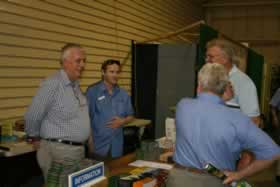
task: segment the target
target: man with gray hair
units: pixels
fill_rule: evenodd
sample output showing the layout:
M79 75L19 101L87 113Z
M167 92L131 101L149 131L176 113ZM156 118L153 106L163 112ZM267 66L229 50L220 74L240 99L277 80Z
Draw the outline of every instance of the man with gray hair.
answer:
M84 149L84 145L90 137L90 123L86 98L81 91L79 85L78 81L85 66L86 56L85 52L80 45L71 43L66 45L62 48L61 57L61 63L62 69L55 73L42 82L37 93L33 99L25 115L25 130L30 140L38 150L37 153L37 160L43 172L46 185L56 184L58 186L67 186L67 175L74 172L77 165L85 156Z
M251 118L254 123L258 126L260 125L260 115L258 99L257 91L255 86L252 80L244 73L238 69L234 63L235 61L235 52L232 44L227 41L223 39L215 39L208 42L206 48L207 48L206 57L206 63L216 63L221 64L225 67L229 74L229 78L234 92L233 98L226 103L231 106L239 107L242 112Z
M222 96L228 84L229 80L228 73L222 65L214 63L208 63L202 67L198 75L197 98L184 98L178 104L176 110L176 139L175 152L173 158L175 162L175 166L171 171L168 179L167 186L174 187L183 187L187 186L204 187L224 187L229 185L233 182L256 173L271 165L276 159L280 157L280 149L273 141L273 140L260 129L254 125L248 117L238 110L233 110L226 106L222 98ZM236 163L242 150L249 150L255 154L256 158L249 166L236 172ZM227 177L223 181L206 173L203 169L209 163L224 172Z

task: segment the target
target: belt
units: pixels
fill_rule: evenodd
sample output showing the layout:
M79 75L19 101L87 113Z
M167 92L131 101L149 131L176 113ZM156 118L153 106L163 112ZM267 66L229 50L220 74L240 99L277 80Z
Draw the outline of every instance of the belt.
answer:
M203 174L207 174L207 171L200 169L188 167L183 166L177 163L176 162L174 166L175 168L184 169L190 172L194 173Z
M56 142L70 145L79 146L83 146L84 144L84 143L69 141L69 140L55 139L48 138L44 140L47 140L45 141Z

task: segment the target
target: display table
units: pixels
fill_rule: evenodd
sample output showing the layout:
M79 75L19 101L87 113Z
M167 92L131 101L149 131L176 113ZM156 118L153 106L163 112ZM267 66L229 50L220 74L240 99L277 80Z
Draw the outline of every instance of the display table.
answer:
M126 127L131 127L136 126L134 127L139 127L139 131L140 129L139 134L140 138L141 138L144 132L144 130L146 126L151 124L151 120L143 119L135 118L134 120L123 126Z
M0 164L1 168L0 173L0 186L18 187L23 184L27 183L34 178L41 176L41 171L37 163L36 157L36 153L32 145L22 141L21 142L1 143L0 145L3 149L0 149Z
M151 122L151 120L143 119L135 118L135 119L128 123L129 124L124 125L125 127L130 126L143 127L150 124Z
M9 149L10 147L10 150L6 150L0 149L0 157L9 157L18 156L23 154L30 153L35 151L33 148L32 144L29 144L23 141L19 142L13 142L8 144L10 144ZM141 119L137 119L137 118L125 125L123 126L126 127L139 127L140 129L140 136L143 134L145 126L149 125L151 122L151 120ZM7 143L0 143L0 147L6 147L7 145Z
M0 186L17 187L22 186L22 184L26 184L30 182L32 179L39 178L42 174L40 169L37 163L36 157L36 153L37 152L33 151L32 152L24 153L19 154L19 155L11 153L12 152L7 152L7 155L0 158L0 164L1 168L0 173Z
M0 185L15 187L19 186L24 183L28 182L32 177L36 177L42 175L36 159L36 152L31 144L27 144L26 142L22 141L23 142L11 143L15 145L13 145L10 150L6 150L0 149L0 163L1 167L0 174ZM104 165L108 168L107 178L116 174L125 172L129 171L134 167L129 167L127 164L135 160L135 153L129 154L118 159L109 162ZM140 136L143 134L145 126L149 125L151 122L150 120L140 119L136 119L129 123L124 126L129 127L135 126L140 128ZM107 187L108 182L106 180L93 186L97 187Z
M33 147L33 145L28 143L24 141L21 141L19 142L1 143L0 146L1 147L0 152L0 157L10 157L22 155L28 153L34 152L36 150ZM5 150L6 149L8 150Z

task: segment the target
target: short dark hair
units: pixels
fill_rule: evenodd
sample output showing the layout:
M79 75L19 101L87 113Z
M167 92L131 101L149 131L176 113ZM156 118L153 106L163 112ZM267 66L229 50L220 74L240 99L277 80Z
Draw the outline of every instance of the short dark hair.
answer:
M105 72L107 68L108 65L112 65L115 64L119 66L120 67L121 67L120 62L118 60L110 59L105 61L104 61L101 67L101 70Z
M72 48L78 48L82 49L82 46L80 44L72 43L68 43L64 45L61 49L61 60L60 58L61 63L61 65L68 54L68 50Z

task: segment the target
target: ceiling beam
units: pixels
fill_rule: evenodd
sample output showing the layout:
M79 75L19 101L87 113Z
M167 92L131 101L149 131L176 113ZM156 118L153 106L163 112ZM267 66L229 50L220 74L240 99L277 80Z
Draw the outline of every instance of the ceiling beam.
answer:
M198 33L184 33L182 35L190 36L193 37L197 37L201 35Z
M158 37L145 40L141 42L138 43L145 43L154 41L158 41L160 40L169 38L180 35L185 32L186 32L191 29L198 27L202 24L204 24L206 23L202 20L196 22L179 29L175 31L169 32Z
M188 43L192 43L192 41L187 38L184 37L179 35L178 37L177 35L178 38Z
M205 3L204 2L203 7L208 8L220 7L224 7L241 6L267 6L276 5L280 5L280 1L275 1L275 0L273 1L264 1L248 2L227 2L213 3L209 2L211 3Z

